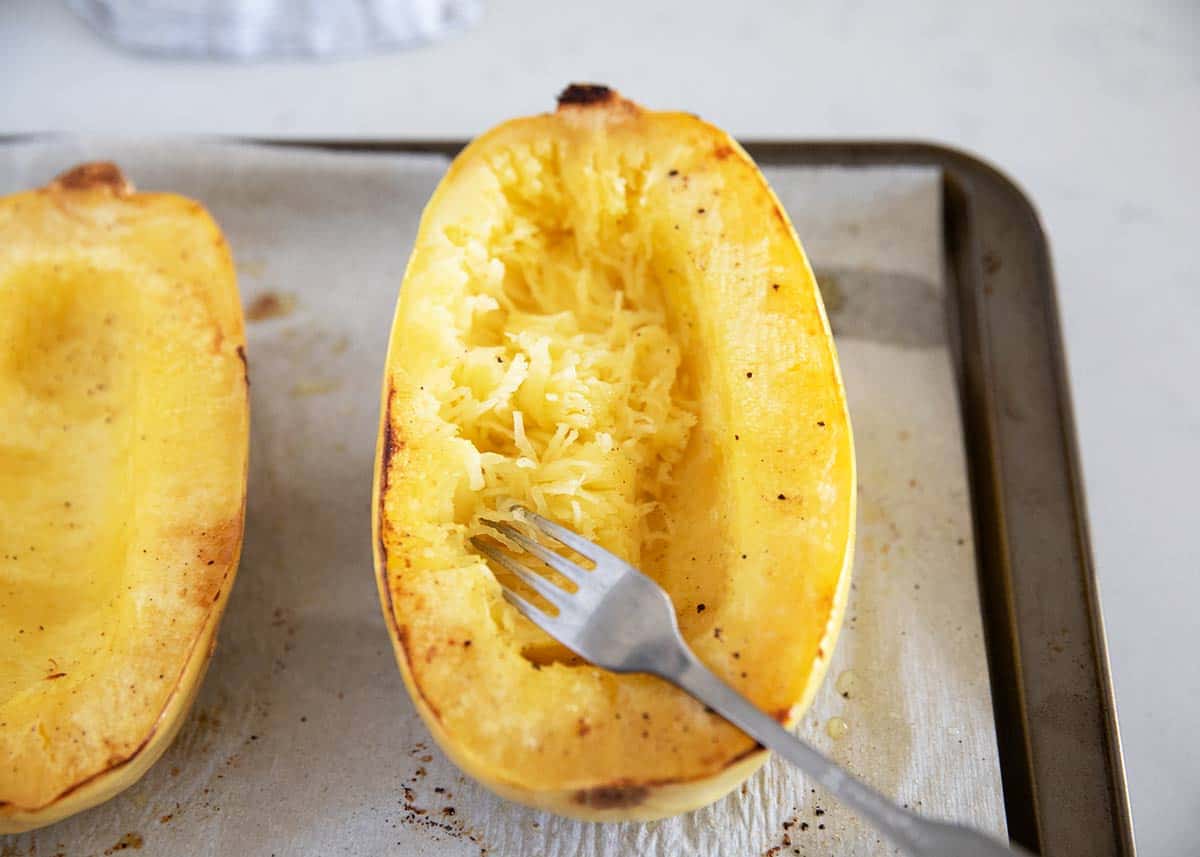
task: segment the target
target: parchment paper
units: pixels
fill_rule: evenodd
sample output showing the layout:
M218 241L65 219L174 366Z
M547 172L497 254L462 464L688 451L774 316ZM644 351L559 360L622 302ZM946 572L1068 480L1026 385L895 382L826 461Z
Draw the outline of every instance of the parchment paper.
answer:
M434 746L404 693L382 620L372 573L369 500L382 363L395 299L421 209L446 165L437 157L322 154L216 144L87 142L12 145L0 151L0 192L38 186L77 161L116 159L141 189L173 190L203 201L220 222L234 249L248 321L252 411L251 470L244 556L212 664L196 706L174 745L140 783L103 806L36 833L0 839L4 856L104 854L139 846L146 855L580 855L870 855L893 853L865 824L812 788L803 775L774 760L742 789L706 809L654 824L597 825L571 821L504 802L458 772ZM887 793L928 813L1004 832L1000 779L977 596L961 425L944 325L939 175L926 169L772 169L767 171L819 272L834 325L854 423L861 482L858 556L846 623L828 678L798 732ZM844 737L829 737L833 717L847 725Z

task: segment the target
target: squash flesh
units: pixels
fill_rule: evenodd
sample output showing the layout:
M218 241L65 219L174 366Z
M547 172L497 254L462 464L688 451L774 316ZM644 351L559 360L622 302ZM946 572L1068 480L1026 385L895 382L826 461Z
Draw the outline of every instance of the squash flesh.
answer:
M586 817L656 817L707 803L746 775L753 742L685 695L647 676L616 676L578 662L501 600L498 578L465 542L512 497L566 523L643 568L672 594L684 634L701 658L762 707L788 722L816 688L840 618L853 532L853 453L836 360L812 275L787 221L752 163L725 134L686 115L649 113L617 100L505 124L476 142L457 159L426 210L399 301L386 374L377 525L381 593L406 682L438 741L462 767L500 792L535 805Z
M164 194L136 194L104 182L86 187L58 185L0 200L0 423L6 430L0 445L0 724L0 832L39 826L96 803L131 783L165 750L199 684L240 551L245 486L248 421L241 312L229 252L215 224L195 202Z
M0 600L0 628L11 629L0 657L0 708L24 693L32 700L48 675L63 673L65 679L86 669L102 648L102 605L120 599L120 578L108 571L119 568L129 545L120 523L130 515L130 473L120 465L127 458L134 421L125 407L133 382L131 363L118 359L130 346L128 330L104 324L105 316L129 317L123 304L124 284L118 274L89 278L84 270L60 270L32 268L12 277L0 297L0 341L11 343L0 358L0 375L10 381L2 419L7 435L0 450L0 468L6 475L0 493L5 514L0 521L0 547L7 562L5 581L20 594ZM84 397L62 395L66 385L80 385L90 392ZM78 651L77 640L95 640L90 652ZM77 481L78 474L91 471L96 478ZM130 610L121 609L120 624L125 624ZM90 287L87 301L82 293L85 283Z

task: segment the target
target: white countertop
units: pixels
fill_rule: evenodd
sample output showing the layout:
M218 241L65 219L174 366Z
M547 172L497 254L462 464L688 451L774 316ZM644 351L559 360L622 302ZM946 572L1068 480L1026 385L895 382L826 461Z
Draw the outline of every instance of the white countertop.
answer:
M429 138L470 136L510 116L550 109L554 93L568 80L603 80L649 106L692 110L746 138L921 138L967 148L1006 170L1033 197L1049 232L1058 279L1098 567L1140 852L1173 857L1195 848L1190 824L1200 807L1200 669L1196 665L1200 564L1192 480L1200 475L1200 401L1191 382L1200 365L1200 339L1190 328L1200 313L1200 165L1200 7L1190 1L969 4L948 0L827 4L677 2L610 0L603 4L488 2L484 20L471 31L409 52L341 63L238 65L159 61L118 54L56 3L8 0L0 14L0 133L46 131Z

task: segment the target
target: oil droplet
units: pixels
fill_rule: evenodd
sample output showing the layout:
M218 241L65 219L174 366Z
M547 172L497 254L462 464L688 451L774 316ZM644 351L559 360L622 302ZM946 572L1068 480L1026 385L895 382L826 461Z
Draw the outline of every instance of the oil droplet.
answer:
M831 717L826 724L826 731L830 738L836 740L844 737L849 732L849 727L845 720L839 717Z
M295 398L321 395L337 391L340 387L340 383L336 380L318 379L312 379L299 382L293 385L289 392L291 396Z
M857 677L855 673L851 670L846 670L839 675L836 681L835 688L838 694L848 699L856 689Z

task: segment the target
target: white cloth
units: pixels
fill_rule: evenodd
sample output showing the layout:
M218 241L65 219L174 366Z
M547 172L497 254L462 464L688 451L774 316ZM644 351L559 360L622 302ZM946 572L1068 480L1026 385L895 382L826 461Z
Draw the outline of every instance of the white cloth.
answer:
M126 49L174 57L230 58L244 60L292 57L347 58L429 42L475 23L481 14L481 0L67 0L69 6L96 30Z

